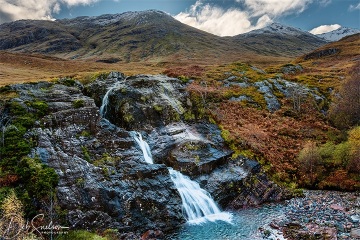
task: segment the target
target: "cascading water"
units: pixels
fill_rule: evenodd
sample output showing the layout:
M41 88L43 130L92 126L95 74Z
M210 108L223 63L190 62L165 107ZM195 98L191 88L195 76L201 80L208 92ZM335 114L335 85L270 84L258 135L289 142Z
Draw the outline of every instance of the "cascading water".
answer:
M105 118L106 120L105 116L107 112L107 106L109 102L109 96L110 92L118 86L119 82L116 82L114 86L108 89L108 90L103 98L101 107L100 108L100 113L101 117Z
M227 212L223 212L219 209L217 205L211 197L210 194L203 189L201 189L198 183L194 181L190 180L190 178L171 168L168 168L171 178L180 194L182 200L184 213L185 217L189 223L194 224L198 224L202 223L206 221L212 221L220 220L231 223L232 218L232 214ZM140 133L136 132L134 136L135 139L142 151L146 162L153 165L153 160L151 154L150 149L147 143L142 138Z
M198 183L194 181L190 180L190 178L182 174L178 171L169 168L171 178L180 194L183 204L183 208L186 216L185 216L189 223L197 224L207 221L205 220L213 221L220 220L228 222L231 222L232 215L226 212L222 212L211 197L210 194L203 189L201 189Z
M146 141L143 140L141 134L137 132L135 132L134 138L140 147L143 153L144 158L147 163L152 164L153 164L153 161L150 148Z
M227 212L223 212L219 209L217 205L211 197L209 193L202 189L200 187L198 183L193 181L188 177L182 174L178 171L168 168L171 178L179 192L183 203L183 208L185 217L189 223L196 224L202 223L208 220L212 222L218 220L220 220L231 223L232 218L232 214ZM141 134L135 131L134 138L135 140L142 150L145 161L149 164L153 164L153 160L150 148L146 141L143 140ZM107 106L109 102L109 96L110 92L118 86L119 82L118 82L107 91L102 101L102 104L100 108L100 114L105 120L106 118ZM189 136L188 137L194 140L199 139L189 132L187 129L186 132Z

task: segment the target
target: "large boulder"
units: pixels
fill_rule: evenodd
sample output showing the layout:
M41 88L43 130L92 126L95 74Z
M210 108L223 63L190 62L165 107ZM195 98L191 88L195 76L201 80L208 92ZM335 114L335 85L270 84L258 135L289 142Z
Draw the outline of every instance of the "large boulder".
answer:
M185 112L183 102L186 102L187 93L185 91L185 87L180 80L176 78L172 78L162 75L138 75L125 78L121 73L115 82L113 76L116 74L112 73L109 78L99 82L97 81L87 87L87 93L97 99L106 97L106 104L103 105L103 116L116 125L129 130L150 130L156 127L164 126L174 121L179 121ZM108 94L104 91L98 92L99 86L103 89L107 85L106 89L110 90ZM101 101L97 100L99 106L104 103Z
M18 85L13 86L13 90L18 93L18 97L13 100L21 104L28 101L39 101L48 103L48 113L27 133L26 137L36 140L36 146L32 151L31 156L39 158L42 162L55 169L59 177L59 182L57 188L57 198L59 207L67 213L67 219L71 228L92 229L104 229L113 228L126 232L134 232L141 233L150 229L168 231L175 228L184 222L181 210L181 199L169 175L167 167L161 164L148 165L144 162L142 154L133 138L131 133L112 124L107 120L100 117L99 109L95 104L94 100L82 94L82 85L76 82L68 81L61 81L57 83L45 83Z
M260 165L255 161L241 157L230 161L225 165L218 168L209 174L204 174L196 178L202 187L206 189L223 208L238 209L251 206L256 206L266 202L272 202L287 199L291 197L291 193L269 180L265 173L262 170Z

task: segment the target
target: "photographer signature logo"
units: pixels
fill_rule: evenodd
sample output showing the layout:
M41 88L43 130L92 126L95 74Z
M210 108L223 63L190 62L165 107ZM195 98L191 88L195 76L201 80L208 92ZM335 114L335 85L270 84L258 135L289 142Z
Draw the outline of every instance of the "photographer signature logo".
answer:
M24 221L22 217L16 214L11 214L11 215L4 217L0 219L0 239L8 239L10 240L23 239L24 236L34 234L41 238L45 235L54 235L67 234L70 227L67 227L55 224L51 221L48 224L39 226L37 223L43 221L45 216L44 214L39 214L34 217L31 221Z

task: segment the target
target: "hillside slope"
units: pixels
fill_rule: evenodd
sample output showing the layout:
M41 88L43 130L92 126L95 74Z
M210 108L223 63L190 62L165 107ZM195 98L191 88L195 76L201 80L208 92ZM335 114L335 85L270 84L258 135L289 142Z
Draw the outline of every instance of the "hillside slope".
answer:
M163 61L197 61L226 62L242 59L243 61L271 57L281 60L300 55L316 48L325 43L316 37L298 30L298 36L289 36L285 34L274 32L270 35L266 32L259 34L246 34L235 37L219 37L191 27L176 20L168 14L154 10L139 12L128 12L120 14L104 15L97 17L82 17L52 21L41 21L23 20L0 25L0 50L19 52L49 54L68 59L93 59L108 62L130 62L142 60Z
M298 56L313 50L324 44L325 42L324 40L316 36L302 30L277 23L272 23L272 24L262 29L254 30L248 33L243 34L235 36L234 39L240 44L244 45L248 49L253 51L257 53L272 56Z
M360 46L359 35L353 35L336 42L331 43L299 58L291 63L267 67L262 69L257 66L240 62L207 68L200 77L189 86L189 91L198 98L199 103L203 106L199 113L208 112L215 121L221 126L223 131L222 135L236 153L256 158L272 176L276 180L291 186L299 185L314 188L326 188L354 190L360 188L360 181L358 174L354 174L346 161L346 157L341 158L342 164L332 162L328 159L323 162L317 163L317 175L309 181L307 172L310 165L305 165L299 161L299 155L304 149L319 147L323 152L326 146L330 152L334 152L337 144L344 141L344 135L330 123L328 116L329 107L341 86L350 78L351 72L359 66ZM176 76L178 69L166 71Z

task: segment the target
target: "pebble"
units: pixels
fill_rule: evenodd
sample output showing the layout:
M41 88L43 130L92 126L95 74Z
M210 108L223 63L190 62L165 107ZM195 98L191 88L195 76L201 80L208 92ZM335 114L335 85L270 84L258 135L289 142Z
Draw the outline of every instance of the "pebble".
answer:
M350 217L353 223L359 223L360 217L356 215L353 215Z
M330 191L304 191L305 197L301 198L295 198L285 202L285 215L283 219L277 219L271 222L270 228L283 230L290 226L300 224L301 226L300 231L305 231L315 236L322 235L325 240L331 234L337 237L329 239L347 239L351 240L356 239L360 239L360 227L359 223L360 219L360 194L358 193Z
M352 229L350 235L352 238L356 239L360 239L360 228L356 228L358 229Z

